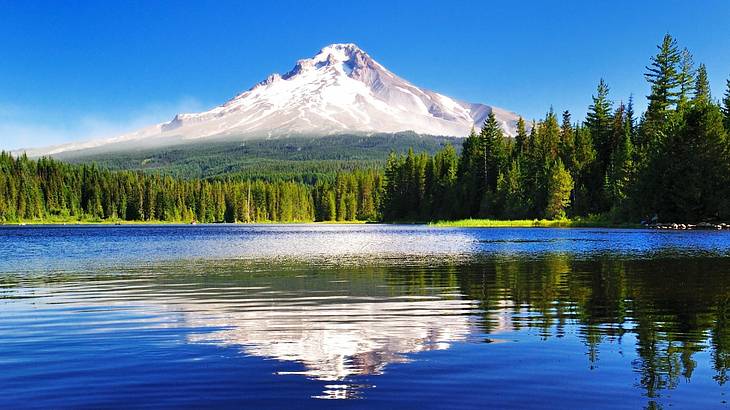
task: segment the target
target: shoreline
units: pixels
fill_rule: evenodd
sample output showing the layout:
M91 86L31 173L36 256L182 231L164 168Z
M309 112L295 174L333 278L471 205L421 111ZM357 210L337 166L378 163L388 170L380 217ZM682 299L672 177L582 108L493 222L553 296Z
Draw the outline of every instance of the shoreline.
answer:
M194 223L179 221L134 221L108 220L96 221L92 220L72 221L46 221L42 220L0 223L0 227L45 226L189 226L202 225L206 226L261 225L419 225L435 228L592 228L619 229L673 230L730 230L730 225L722 223L718 224L703 223L695 224L668 223L644 225L645 224L621 222L617 223L603 220L577 219L545 220L547 219L521 220L465 219L459 220L419 221L395 221L391 222L375 221L294 221L282 222L278 221Z
M0 223L0 227L43 226L191 226L202 225L206 226L261 225L389 225L421 225L436 228L586 228L590 227L597 228L615 228L619 229L634 228L647 228L640 224L614 224L603 221L559 220L500 220L478 219L463 219L450 221L395 221L391 222L371 221L294 221L283 222L273 221L249 222L192 223L179 221L112 221L108 220L98 221L31 221Z

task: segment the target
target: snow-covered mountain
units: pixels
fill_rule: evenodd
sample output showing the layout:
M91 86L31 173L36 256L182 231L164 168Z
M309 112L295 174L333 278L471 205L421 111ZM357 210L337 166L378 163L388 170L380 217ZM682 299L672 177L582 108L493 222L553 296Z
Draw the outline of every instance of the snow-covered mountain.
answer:
M345 133L384 133L411 131L421 134L465 137L472 127L479 128L490 112L494 112L507 134L514 134L518 115L489 105L463 102L416 86L392 73L354 44L333 44L324 48L312 58L300 60L291 71L284 75L272 74L265 80L222 105L201 113L178 114L171 121L155 125L121 136L27 151L29 155L44 155L109 146L134 144L159 145L213 137L246 139L300 135L329 135Z

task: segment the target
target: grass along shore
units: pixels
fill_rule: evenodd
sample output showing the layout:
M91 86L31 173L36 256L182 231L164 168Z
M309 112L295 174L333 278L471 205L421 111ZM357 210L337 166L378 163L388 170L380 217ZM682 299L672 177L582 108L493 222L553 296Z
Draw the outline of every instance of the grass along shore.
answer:
M475 228L493 228L516 227L525 227L523 228L536 227L547 228L552 227L557 228L596 227L619 228L640 228L643 226L637 223L627 223L623 222L619 223L614 222L603 219L593 218L582 219L578 218L574 219L570 219L548 220L544 219L524 220L503 220L481 219L467 219L448 221L437 221L428 223L429 226L440 227Z

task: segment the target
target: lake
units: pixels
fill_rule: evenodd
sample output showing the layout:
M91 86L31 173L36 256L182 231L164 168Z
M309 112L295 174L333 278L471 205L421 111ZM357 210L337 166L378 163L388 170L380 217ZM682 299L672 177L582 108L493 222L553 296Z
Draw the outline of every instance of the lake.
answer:
M581 229L460 229L391 225L199 225L195 226L48 226L0 227L0 408L224 407L229 408L578 408L728 408L730 357L730 232Z

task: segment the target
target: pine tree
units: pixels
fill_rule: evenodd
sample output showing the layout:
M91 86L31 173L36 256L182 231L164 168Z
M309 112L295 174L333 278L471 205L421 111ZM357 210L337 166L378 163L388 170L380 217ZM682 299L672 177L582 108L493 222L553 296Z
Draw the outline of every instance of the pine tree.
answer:
M560 157L564 164L568 164L569 169L573 160L573 156L575 147L575 136L570 112L567 110L562 113L562 122L560 132L560 148L559 146Z
M574 182L569 172L565 170L562 161L558 160L556 164L550 170L547 189L547 203L544 214L547 219L559 219L565 217L567 208L570 204L570 196L574 186Z
M483 170L482 171L484 187L480 190L482 193L480 200L480 214L483 216L494 216L498 210L495 209L494 196L496 191L499 174L507 157L504 136L502 129L493 112L490 112L479 135L480 140L482 145L481 149Z
M498 191L501 199L503 211L501 215L508 219L518 219L524 217L526 213L524 208L526 203L523 193L522 178L521 170L519 161L513 159L506 173L501 175L498 184Z
M626 121L624 125L624 131L622 140L613 154L607 177L608 184L607 191L612 207L616 208L622 206L628 195L629 186L632 180L634 171L633 161L634 155L633 143L632 143L630 122Z
M593 175L595 168L595 164L596 152L592 140L590 131L585 126L577 126L575 130L575 148L571 163L567 164L569 170L575 181L575 187L571 209L574 215L587 215L592 209L592 199L596 191L592 189Z
M730 133L730 79L726 79L726 89L722 103L722 110L724 117L724 121L725 127L728 133Z
M326 216L328 221L335 221L337 218L337 206L334 191L329 191L326 195L326 208L327 214Z
M459 211L457 211L460 217L471 217L477 215L481 200L484 195L484 188L487 186L484 184L483 145L479 136L473 130L462 144L462 155L459 164L458 174L459 186Z
M634 107L633 98L633 94L629 96L628 103L626 107L625 119L629 134L631 137L632 144L636 142L635 130L636 122Z
M651 58L651 64L646 69L645 78L651 85L651 92L648 98L649 102L649 106L647 110L647 121L652 122L661 122L665 120L669 109L676 104L681 93L679 88L686 80L679 71L678 67L682 60L682 56L678 49L676 40L670 35L666 34L661 45L657 46L659 52Z
M542 157L553 160L558 158L559 150L561 143L561 129L558 123L557 117L552 107L551 107L545 118L545 120L539 124L537 136L538 140L538 144Z
M702 105L710 103L712 100L710 89L709 80L707 74L706 68L704 64L700 64L698 69L694 87L694 96L692 100L693 104L702 104Z
M597 88L597 93L592 97L593 103L589 107L585 124L591 135L591 138L596 149L599 173L603 176L607 167L610 157L612 142L612 138L611 134L612 128L612 103L608 98L609 88L603 79L601 79Z
M590 169L586 169L581 176L581 182L587 187L592 187L586 192L588 197L583 200L582 206L588 206L587 212L600 213L606 211L608 207L604 190L604 183L614 145L614 116L612 110L612 103L608 98L609 88L602 78L597 88L597 93L593 97L593 102L589 108L585 123L585 127L590 135L590 140L595 150L595 159L591 164Z
M655 179L646 181L659 189L659 194L654 195L654 206L662 220L698 221L704 218L721 216L727 202L727 181L729 173L727 151L727 136L722 123L722 115L716 104L698 104L688 109L684 114L682 123L670 133L662 148L660 155L667 160L656 162L657 172Z
M679 87L679 93L677 103L678 109L684 109L689 101L691 96L692 91L695 85L695 73L693 57L687 48L684 48L680 54L679 75L678 79Z
M528 137L526 129L526 125L524 119L520 116L517 123L517 131L515 137L515 148L514 152L515 156L519 156L523 154Z

